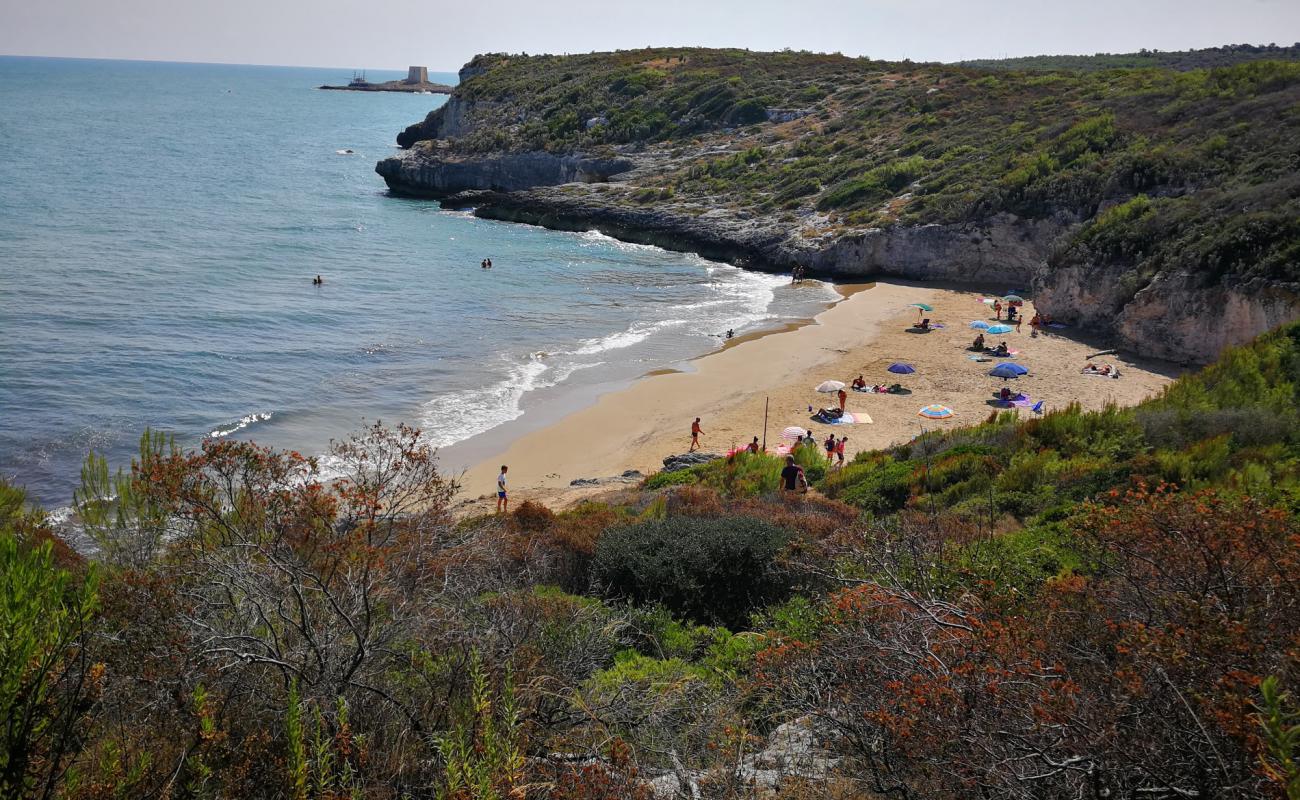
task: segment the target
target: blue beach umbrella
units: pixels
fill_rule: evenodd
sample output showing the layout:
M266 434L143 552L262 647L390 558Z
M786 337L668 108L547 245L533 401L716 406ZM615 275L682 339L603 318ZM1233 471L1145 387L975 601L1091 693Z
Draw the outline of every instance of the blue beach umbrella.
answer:
M999 324L988 327L987 331L992 334L1002 334L1012 332L1013 328L1009 326Z
M974 320L968 326L974 329L987 330L990 328L990 325L986 322L982 320Z
M988 374L994 377L999 377L1004 379L1017 378L1023 375L1028 374L1029 370L1025 367L1019 364L1012 362L1004 362L991 370Z
M887 368L889 372L897 374L911 374L915 372L915 368L905 363L898 362L893 364L892 364Z

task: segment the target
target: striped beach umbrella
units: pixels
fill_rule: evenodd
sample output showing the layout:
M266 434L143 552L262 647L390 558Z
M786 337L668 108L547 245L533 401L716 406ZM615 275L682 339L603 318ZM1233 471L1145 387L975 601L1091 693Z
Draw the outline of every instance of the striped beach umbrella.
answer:
M950 408L946 406L938 404L932 404L921 408L917 415L933 419L940 419L954 416L955 412Z

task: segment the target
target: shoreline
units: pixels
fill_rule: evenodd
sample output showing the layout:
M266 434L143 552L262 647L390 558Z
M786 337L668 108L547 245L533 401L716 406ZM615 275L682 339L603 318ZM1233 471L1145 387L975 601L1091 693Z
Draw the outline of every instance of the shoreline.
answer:
M910 440L924 429L978 423L995 410L993 396L1005 382L985 375L997 362L974 362L968 347L976 332L967 326L970 321L992 316L974 291L898 281L836 286L846 296L807 322L760 333L687 362L686 370L647 374L550 423L516 437L500 451L478 461L462 474L461 514L491 511L496 474L501 464L509 465L514 504L533 498L559 510L617 485L618 481L572 488L574 479L610 479L632 469L647 475L661 469L663 457L687 451L690 421L701 416L703 452L723 453L763 434L764 400L769 401L768 448L775 446L784 427L799 425L823 439L830 432L848 436L846 456ZM1087 355L1100 349L1087 333L1067 329L1032 338L1027 324L1021 332L989 337L994 342L1005 338L1031 373L1010 386L1057 409L1077 400L1086 408L1136 404L1171 381L1182 369L1170 363L1112 355L1099 359L1117 365L1123 376L1117 380L1079 374ZM848 381L862 373L868 384L899 382L913 390L909 397L851 392L846 409L871 419L869 423L829 426L810 421L808 405L833 405L834 395L817 395L812 388L825 379ZM922 335L906 331L918 313L910 303L927 303L935 309L925 314L945 327ZM946 420L928 420L917 415L919 407L932 403L948 404L957 414ZM894 360L915 365L916 374L900 376L885 371ZM1034 416L1028 408L1016 408L1020 416Z

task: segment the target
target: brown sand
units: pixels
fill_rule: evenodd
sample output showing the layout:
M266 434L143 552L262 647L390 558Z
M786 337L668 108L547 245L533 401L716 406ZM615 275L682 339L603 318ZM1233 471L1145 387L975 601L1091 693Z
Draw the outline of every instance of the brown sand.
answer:
M520 436L505 452L471 468L463 477L466 499L493 492L499 465L509 464L512 505L531 498L560 509L603 489L568 486L571 479L613 476L632 468L648 474L661 468L663 457L687 451L691 420L701 417L703 452L723 453L763 435L764 405L768 402L767 443L772 448L786 426L802 426L822 440L831 432L848 437L847 454L906 441L925 430L978 423L995 410L989 403L1003 385L1045 401L1048 411L1075 401L1092 410L1109 403L1132 405L1156 393L1177 374L1173 366L1107 354L1092 360L1120 368L1119 380L1080 374L1088 356L1104 346L1074 338L1069 328L1031 337L1032 304L1027 305L1021 332L985 336L990 347L1003 340L1020 353L1015 361L1031 369L1030 375L1007 382L986 375L1000 361L972 362L968 348L977 333L968 323L980 318L995 324L990 307L980 304L978 293L897 283L881 283L868 287L840 287L848 297L817 316L811 324L765 336L734 342L693 362L690 372L662 372L646 377L545 428ZM815 394L814 387L828 378L849 383L861 373L869 385L900 383L913 393L901 396L849 392L848 411L869 416L872 423L829 426L811 421L808 407L836 405L835 395ZM926 333L908 332L919 311L907 305L919 302L935 307L924 315L946 327ZM958 413L944 421L917 416L922 405L945 404ZM490 510L494 501L483 497L463 503L464 514ZM918 370L912 375L893 375L885 369L896 360L910 364ZM1034 415L1025 407L1017 412L1026 418Z

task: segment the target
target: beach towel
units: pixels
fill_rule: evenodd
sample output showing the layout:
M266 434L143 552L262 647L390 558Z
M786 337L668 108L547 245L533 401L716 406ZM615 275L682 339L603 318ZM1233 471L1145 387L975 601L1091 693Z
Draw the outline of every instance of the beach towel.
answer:
M968 356L969 360L980 362L989 362L993 360L990 356Z
M1018 407L1029 408L1034 404L1029 395L1021 394L1012 400L1012 404Z
M823 424L840 425L864 423L863 424L872 422L871 418L863 412L851 412L845 411L840 418Z

